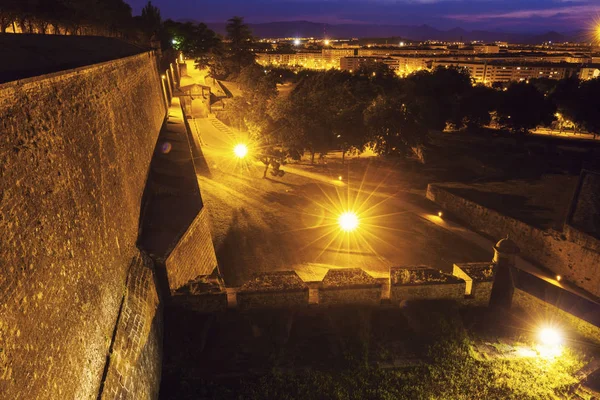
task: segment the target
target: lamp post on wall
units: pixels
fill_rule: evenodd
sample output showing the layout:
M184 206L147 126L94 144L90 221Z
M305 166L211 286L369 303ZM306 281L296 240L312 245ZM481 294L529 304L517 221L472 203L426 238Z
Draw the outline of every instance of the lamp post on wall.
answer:
M171 98L169 93L169 89L167 87L167 81L166 83L167 78L165 74L161 75L161 84L165 101L167 112L167 116L168 114L168 109L170 106L171 102Z

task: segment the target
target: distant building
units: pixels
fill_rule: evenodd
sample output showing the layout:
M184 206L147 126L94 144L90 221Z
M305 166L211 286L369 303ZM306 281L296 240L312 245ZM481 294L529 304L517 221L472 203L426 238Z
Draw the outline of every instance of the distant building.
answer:
M500 52L500 46L496 44L491 45L487 44L483 45L474 45L473 47L474 53L479 54L495 54Z
M597 65L591 65L583 66L580 71L579 78L582 80L586 80L598 78L600 77L600 64L595 64Z
M333 68L351 71L357 70L366 61L383 62L400 75L405 75L422 70L430 70L438 66L463 68L468 71L476 83L491 85L496 82L525 81L536 78L561 79L572 76L577 76L583 80L600 77L600 56L588 53L589 47L568 44L552 46L513 46L509 49L504 47L504 43L500 42L493 44L480 44L476 43L471 45L426 43L419 46L368 46L360 48L340 47L328 47L318 51L300 51L288 54L269 52L257 54L258 64L324 70Z
M361 66L370 63L382 63L386 65L393 70L398 70L399 67L398 60L390 57L342 57L340 60L340 69L344 71L350 71L350 72L358 70Z

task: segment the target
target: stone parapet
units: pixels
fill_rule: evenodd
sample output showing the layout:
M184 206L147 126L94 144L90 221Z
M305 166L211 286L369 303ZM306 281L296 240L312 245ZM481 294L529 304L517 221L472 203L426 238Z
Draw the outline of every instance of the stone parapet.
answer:
M465 299L465 303L469 305L484 306L488 306L493 284L495 270L494 269L494 264L489 261L484 263L472 263L454 264L453 269L453 275L466 281Z
M423 266L409 266L407 267L392 267L390 273L390 298L392 302L399 302L407 300L421 300L444 299L461 301L465 298L466 282L461 279L434 269Z

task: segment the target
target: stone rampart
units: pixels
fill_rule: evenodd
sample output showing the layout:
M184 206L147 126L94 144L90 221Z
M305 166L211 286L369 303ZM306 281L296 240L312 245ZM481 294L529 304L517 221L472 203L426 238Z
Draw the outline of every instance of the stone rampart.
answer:
M465 299L465 304L480 306L486 306L489 304L495 273L494 263L489 262L484 263L462 263L453 265L453 275L465 281L466 282Z
M319 286L319 298L318 303L322 305L344 305L346 304L377 305L381 304L382 296L382 283L365 272L361 269L358 268L354 269L332 269L328 271L323 280Z
M319 305L370 305L377 306L381 304L382 290L381 284L373 284L375 285L361 286L357 285L345 287L327 288L320 288L319 293Z
M217 266L217 261L210 232L210 228L208 218L208 211L203 207L174 248L168 257L165 263L170 288L178 288L184 285L188 282L202 276L210 275Z
M599 327L560 308L550 302L545 301L519 288L515 288L512 300L512 307L523 312L530 320L533 329L539 329L541 326L548 325L569 330L573 330L587 339L600 344L600 327Z
M596 296L600 296L600 252L594 250L600 247L597 243L591 245L590 241L598 242L586 235L578 235L573 228L568 228L569 238L576 241L567 240L563 233L552 230L542 230L512 218L508 217L474 202L453 194L439 185L429 184L427 191L427 198L435 202L458 218L462 222L473 229L493 237L503 237L508 234L515 242L519 243L521 254L525 259L543 266Z
M105 378L101 388L101 399L154 399L158 398L161 372L163 326L162 321L162 306L159 302L154 276L152 262L148 257L137 256L133 259L128 275L126 289L108 359Z
M0 255L0 397L14 399L90 399L98 396L109 349L125 291L127 272L137 249L140 204L153 151L166 112L154 55L149 52L117 60L0 85ZM154 308L146 307L138 318L147 319Z
M253 279L243 285L237 292L237 306L241 309L266 308L277 308L304 307L308 306L309 291L307 286L294 271L275 271L256 275Z
M464 300L466 283L461 279L434 269L422 266L412 266L410 267L392 267L390 273L390 298L392 302L399 302L409 300L435 300L439 299L460 301Z

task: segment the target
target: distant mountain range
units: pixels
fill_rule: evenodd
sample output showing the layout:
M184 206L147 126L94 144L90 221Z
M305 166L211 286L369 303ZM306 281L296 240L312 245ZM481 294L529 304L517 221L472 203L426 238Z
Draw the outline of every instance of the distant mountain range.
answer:
M585 41L585 36L583 32L558 33L553 31L541 34L514 33L486 31L468 31L461 28L456 28L449 30L440 30L427 25L414 26L398 25L352 24L342 24L336 25L302 21L292 21L288 22L277 22L248 24L256 37L286 37L373 38L400 37L409 40L421 41L426 40L455 41L471 41L478 40L486 42L503 41L514 43L532 44L550 41L556 42L575 41ZM209 27L218 33L225 35L225 23L206 23ZM186 20L184 21L196 22L198 21Z

